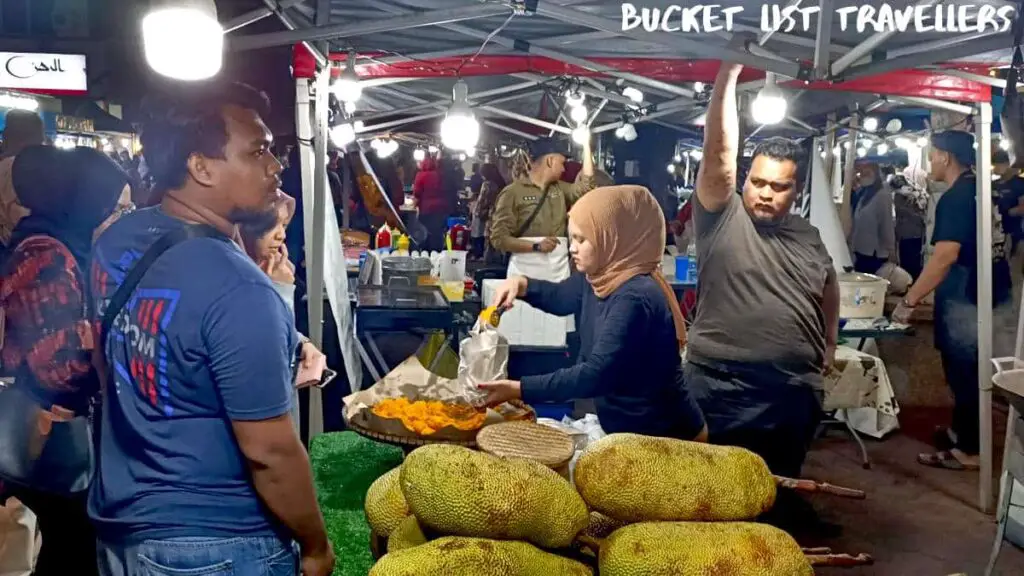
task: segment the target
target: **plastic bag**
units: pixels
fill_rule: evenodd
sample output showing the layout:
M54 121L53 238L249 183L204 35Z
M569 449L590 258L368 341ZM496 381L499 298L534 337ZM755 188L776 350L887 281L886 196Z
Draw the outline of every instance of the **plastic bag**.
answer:
M33 572L41 543L41 537L37 525L36 515L15 498L9 498L6 503L0 502L0 576L28 576Z
M457 379L464 393L479 400L487 396L477 388L478 384L507 378L509 350L508 341L495 327L478 319L467 338L461 341Z

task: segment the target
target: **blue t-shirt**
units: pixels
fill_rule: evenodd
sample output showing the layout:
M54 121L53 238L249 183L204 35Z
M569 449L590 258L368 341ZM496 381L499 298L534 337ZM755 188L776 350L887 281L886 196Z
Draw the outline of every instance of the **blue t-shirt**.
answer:
M151 266L112 328L104 349L116 390L109 391L102 422L99 475L90 490L89 511L102 540L128 542L178 537L230 537L280 534L280 528L258 498L244 457L233 434L231 421L257 421L285 415L291 407L293 384L292 366L298 341L292 315L270 281L237 245L224 238L197 238L171 248ZM105 232L94 247L91 286L99 321L109 301L131 267L158 238L184 223L152 207L123 217Z

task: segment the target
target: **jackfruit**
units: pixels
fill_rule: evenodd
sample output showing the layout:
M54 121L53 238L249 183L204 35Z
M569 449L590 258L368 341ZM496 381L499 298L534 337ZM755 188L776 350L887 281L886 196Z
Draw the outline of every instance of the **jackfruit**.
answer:
M418 448L407 456L401 472L401 487L410 509L424 528L448 535L528 541L546 548L567 547L588 523L588 511L584 501L569 482L547 467L527 459L498 457L457 446L436 444Z
M400 467L396 467L378 478L370 486L367 492L364 503L364 510L368 523L375 534L384 537L388 537L401 521L410 514L409 508L402 493L400 485Z
M590 508L618 520L626 522L661 521L735 521L752 519L771 509L775 501L776 482L762 458L750 451L740 448L629 434L612 434L588 446L578 460L574 473L576 487Z
M603 576L649 576L655 574L670 574L674 576L703 576L711 574L734 576L813 576L814 572L799 545L785 532L769 525L745 522L688 523L684 522L652 522L633 524L619 529L603 542L599 555L599 573Z
M368 576L593 576L590 568L579 562L543 551L528 543L516 541L502 541L462 537L444 537L422 545L388 554L378 561L370 571Z
M428 541L421 528L415 516L410 515L403 519L395 529L391 533L388 538L387 545L387 552L390 553L424 544Z

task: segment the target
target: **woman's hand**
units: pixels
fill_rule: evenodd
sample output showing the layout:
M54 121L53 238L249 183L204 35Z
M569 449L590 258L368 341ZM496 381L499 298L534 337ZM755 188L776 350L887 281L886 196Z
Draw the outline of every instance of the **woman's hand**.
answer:
M260 266L264 271L273 281L285 284L295 284L295 271L294 266L289 260L286 247L282 246L280 250L271 255L269 259L265 260Z
M320 351L316 347L312 342L308 341L302 344L299 366L295 384L297 388L304 388L319 383L327 366L326 356Z
M528 282L526 277L518 276L513 276L508 278L497 288L492 305L499 309L508 309L512 308L516 300L525 296Z
M503 380L496 381L478 384L478 389L486 393L486 397L481 403L488 407L496 406L512 400L521 398L521 387L519 381Z

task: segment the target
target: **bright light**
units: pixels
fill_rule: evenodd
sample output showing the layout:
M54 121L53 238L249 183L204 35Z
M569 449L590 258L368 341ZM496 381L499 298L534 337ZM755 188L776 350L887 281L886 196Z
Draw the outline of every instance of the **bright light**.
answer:
M399 146L398 142L390 139L386 140L382 140L374 139L371 143L371 147L373 147L376 153L379 158L386 158L388 157L398 150Z
M978 148L978 146L977 142L974 142L972 145L973 148L976 149Z
M479 138L480 127L468 104L468 87L464 81L458 80L453 87L453 103L441 125L441 134L442 142L446 147L457 150L465 150L475 147Z
M848 141L844 141L843 144L843 148L846 150L850 149L851 145L852 144Z
M585 126L579 126L572 130L571 136L573 141L577 144L582 146L589 142L590 138L590 130Z
M114 147L108 142L104 144L103 145L103 150L104 152L109 154L114 152Z
M31 111L36 111L39 107L38 101L33 98L11 95L13 94L0 94L0 107L11 109L15 109Z
M329 136L333 144L338 148L344 148L355 140L355 129L351 123L343 123L330 128L329 132Z
M586 121L588 116L588 112L585 106L581 105L570 108L570 116L572 120L578 124L582 124Z
M895 141L895 145L899 148L907 150L912 145L911 141L907 138L903 137L898 137Z
M145 57L150 67L159 74L179 80L194 81L212 77L221 70L223 57L224 31L217 19L217 13L213 0L196 0L189 3L189 7L160 8L147 14L142 20L142 31Z
M820 153L820 157L823 159L825 159L827 158L827 154L823 149Z
M425 159L426 153L423 149L417 148L413 153L413 157L416 162L420 162Z
M475 157L476 153L476 152L475 148L470 148L466 150L466 155L469 157Z
M878 119L874 117L867 117L864 121L863 129L870 132L874 132L878 127Z
M928 145L928 139L922 136L917 139L916 142L917 145L922 148Z
M1000 138L999 145L1000 148L1005 151L1009 151L1011 147L1011 143L1009 139L1005 138Z
M887 122L885 129L888 133L893 134L898 133L902 128L902 124L901 120L897 118L893 118Z
M698 93L699 93L703 92L705 88L705 84L702 82L695 82L694 85L694 90Z
M340 100L344 103L349 103L354 104L360 99L362 92L362 86L358 75L355 70L356 56L355 51L349 51L346 62L346 66L337 79L331 85L331 90L336 96Z
M703 154L702 150L694 149L689 152L689 154L693 159L698 160L698 161L702 159L703 155Z
M343 108L345 112L350 115L355 114L357 107L355 102L343 102Z
M640 90L631 86L629 86L623 89L622 94L633 102L638 104L643 102L644 95Z
M577 91L567 91L565 96L566 98L566 103L571 107L575 107L582 106L585 101L585 96L581 93Z
M888 146L885 142L878 144L876 148L877 152L879 155L883 155L887 154L888 150Z
M673 162L678 163L682 162L682 158L680 154L676 154L673 158Z
M615 136L628 142L631 142L637 138L637 133L635 127L632 123L625 123L617 128L615 131Z
M674 174L675 172L675 166L674 164L670 164L667 166L667 170L670 174Z
M770 125L777 124L785 118L787 109L787 103L785 97L779 88L775 85L774 80L766 83L754 100L751 106L751 113L754 120L760 124L765 125Z
M465 153L461 153L459 156L460 163L461 162L465 162L467 158L467 156Z
M130 149L132 145L132 140L129 138L122 138L121 141L121 146L126 149Z
M867 150L864 148L859 148L858 147L857 152L858 157L865 157L867 154Z
M835 146L833 149L833 155L839 155L841 151L841 150L839 146Z

